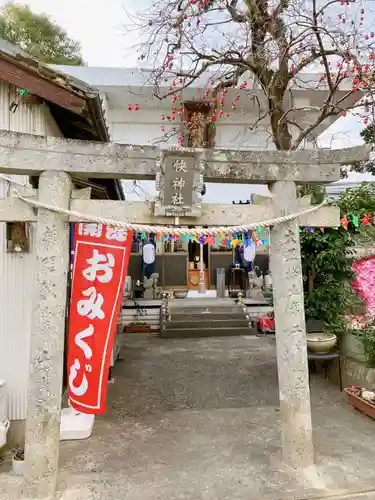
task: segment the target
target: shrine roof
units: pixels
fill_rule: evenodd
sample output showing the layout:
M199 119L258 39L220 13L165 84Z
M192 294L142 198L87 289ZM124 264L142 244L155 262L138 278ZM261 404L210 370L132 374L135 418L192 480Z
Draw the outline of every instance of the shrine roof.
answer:
M70 75L86 82L96 88L105 95L110 109L126 109L129 103L139 103L142 109L170 109L170 103L169 99L160 99L154 96L154 84L151 69L134 68L57 66L52 65L51 68ZM326 100L329 92L327 83L319 78L322 76L318 73L301 73L296 84L290 87L290 91L285 94L285 103L286 109L301 109L295 116L295 121L303 127L309 124L311 120L316 120L319 110ZM259 106L267 108L268 103L261 88L250 75L246 75L248 85L246 89L239 89L240 81L237 88L228 89L228 102L232 100L231 93L244 93L244 98L241 102L242 109L248 114L260 112L252 99L248 98L249 89L259 102ZM350 93L352 83L349 78L341 83L337 92L337 100L343 99L342 104L343 111L358 102L362 96L362 92ZM182 98L187 101L196 99L197 89L207 88L212 77L212 73L208 72L196 79L189 87L183 89ZM327 117L316 129L317 135L321 134L335 122L341 115ZM166 82L164 88L160 86L161 95L170 91L170 81ZM311 107L311 110L303 111L306 107Z
M146 68L122 67L100 67L78 66L54 65L48 65L53 69L63 72L87 82L96 87L153 87L152 70ZM321 73L301 73L299 76L299 81L303 86L297 89L303 92L308 92L325 91L329 88L325 82L320 82ZM191 83L190 87L199 88L204 87L208 85L214 75L217 79L217 74L208 71L202 75ZM349 78L340 85L340 90L351 90L352 84ZM246 78L249 82L252 78Z

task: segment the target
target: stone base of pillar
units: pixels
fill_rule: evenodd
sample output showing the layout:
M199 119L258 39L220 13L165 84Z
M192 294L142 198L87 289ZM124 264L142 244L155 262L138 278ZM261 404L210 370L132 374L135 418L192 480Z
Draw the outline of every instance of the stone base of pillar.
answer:
M297 485L303 488L303 491L317 490L320 492L323 490L328 490L334 488L337 482L332 483L332 479L315 465L309 465L305 467L298 466L295 464L292 466L287 464L283 455L283 451L281 448L279 452L270 456L270 468L274 470L280 470L288 476L291 484Z
M312 436L310 398L305 403L302 401L297 402L289 401L280 401L280 414L282 419L281 426L282 431L281 435L283 463L288 467L299 470L307 468L314 464L314 452Z

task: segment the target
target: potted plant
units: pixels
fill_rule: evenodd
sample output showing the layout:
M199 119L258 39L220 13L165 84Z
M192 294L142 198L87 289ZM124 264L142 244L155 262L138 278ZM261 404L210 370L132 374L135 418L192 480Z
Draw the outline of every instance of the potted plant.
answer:
M375 393L366 389L356 386L351 387L344 389L348 397L348 403L354 408L358 410L365 415L375 419Z
M336 334L332 333L320 332L313 332L309 333L306 333L307 347L310 352L316 354L327 354L336 346L337 342L337 338Z
M151 326L147 322L140 319L142 317L147 315L147 310L140 306L139 302L135 301L134 300L134 304L136 308L136 321L134 321L125 326L122 333L149 333L151 330Z
M24 449L22 448L16 448L11 451L12 459L12 471L17 475L23 475L24 471Z
M340 347L342 354L362 363L366 363L367 359L362 338L367 326L368 320L362 315L357 315L355 316L346 316L346 322L347 322Z
M375 321L373 320L366 324L363 330L360 338L362 342L366 358L367 365L373 369L375 366Z

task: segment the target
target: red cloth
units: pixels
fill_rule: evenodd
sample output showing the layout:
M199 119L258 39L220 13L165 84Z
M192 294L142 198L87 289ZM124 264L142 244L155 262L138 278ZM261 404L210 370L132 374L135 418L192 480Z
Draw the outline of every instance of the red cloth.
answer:
M270 330L274 329L275 325L275 322L273 318L265 316L266 317L262 317L258 318L259 328L262 330Z

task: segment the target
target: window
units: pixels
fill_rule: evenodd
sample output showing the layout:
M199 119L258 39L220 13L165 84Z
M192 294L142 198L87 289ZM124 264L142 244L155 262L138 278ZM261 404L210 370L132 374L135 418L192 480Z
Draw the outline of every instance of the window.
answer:
M142 245L142 243L140 239L137 239L134 235L133 237L132 245L131 249L131 253L141 253Z
M208 103L191 101L184 104L185 112L184 119L189 125L185 127L183 134L185 147L193 147L210 148L214 146L215 127L211 127L209 120L211 109Z
M153 242L156 243L156 248L157 246L156 235L154 234L144 235L141 233L135 233L134 235L133 233L133 238L131 250L131 253L136 254L142 254L144 245L149 242Z
M216 244L211 245L210 250L213 253L219 253L217 252L224 253L233 253L233 249L232 248L227 246L228 245L219 245L215 243Z
M187 252L188 247L188 243L189 242L180 240L165 238L163 242L164 246L164 253L172 253L183 252Z
M29 244L29 225L24 222L7 222L6 225L6 251L11 252L25 253L30 251Z

